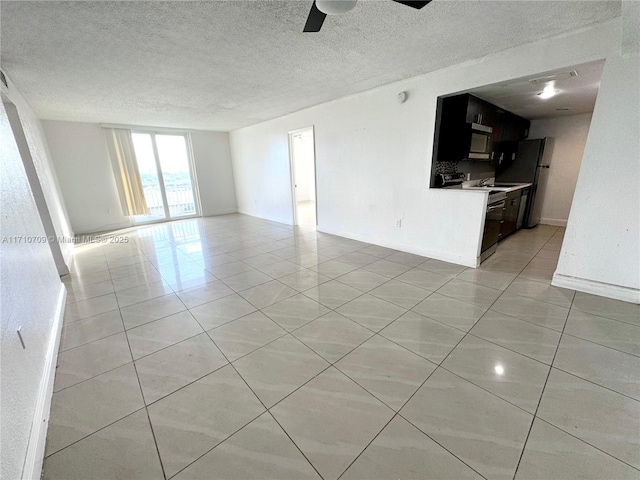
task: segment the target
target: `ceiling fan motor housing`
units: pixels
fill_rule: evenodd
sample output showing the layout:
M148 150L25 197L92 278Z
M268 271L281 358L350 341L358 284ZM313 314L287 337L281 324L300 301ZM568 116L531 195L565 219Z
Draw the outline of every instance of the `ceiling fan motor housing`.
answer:
M355 7L357 0L316 0L316 5L319 10L324 13L328 15L339 15L347 13Z

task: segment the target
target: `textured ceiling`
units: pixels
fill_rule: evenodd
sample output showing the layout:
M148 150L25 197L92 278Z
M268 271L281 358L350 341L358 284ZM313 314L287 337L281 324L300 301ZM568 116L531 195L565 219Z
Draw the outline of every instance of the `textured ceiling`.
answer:
M343 16L328 17L320 33L301 33L312 1L213 1L205 2L105 2L1 1L0 6L2 65L41 118L65 120L229 130L248 125L368 89L611 18L621 14L619 1L462 1L436 0L420 11L386 0L360 0L354 10Z
M472 90L474 94L507 110L529 119L536 119L579 114L593 111L599 87L604 65L604 60L542 73L533 76L487 86ZM556 96L547 99L543 99L538 96L546 84L533 84L528 80L549 75L566 73L572 70L576 71L578 76L554 80L553 85L558 92Z

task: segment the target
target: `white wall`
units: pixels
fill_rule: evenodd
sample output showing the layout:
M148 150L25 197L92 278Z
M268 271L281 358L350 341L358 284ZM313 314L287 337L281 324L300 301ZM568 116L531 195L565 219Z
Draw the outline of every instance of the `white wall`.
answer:
M288 159L287 132L310 125L315 125L317 192L319 230L467 265L476 265L484 218L486 194L428 189L431 164L437 96L618 55L620 46L620 18L584 30L514 48L456 66L314 107L263 123L234 131L230 135L239 212L287 223L293 221ZM397 93L404 90L408 92L408 101L402 105L397 102ZM402 228L395 227L397 219L402 219Z
M62 308L64 289L58 275L51 251L46 243L22 243L3 242L1 246L0 265L0 298L2 302L0 317L0 349L1 353L0 400L0 444L0 477L8 479L21 479L30 440L37 436L32 427L41 396L41 381L47 374L47 359L56 321L58 308ZM1 209L0 234L2 238L16 236L43 237L45 233L8 120L4 107L0 105L0 177ZM20 325L27 349L22 348L16 330Z
M71 224L76 233L86 233L126 227L131 225L129 218L123 215L109 155L104 130L99 124L53 121L43 120L42 122L49 146Z
M197 179L199 189L203 216L217 215L236 212L237 210L235 187L229 142L229 136L228 132L191 131L191 140Z
M71 224L77 233L87 233L122 228L132 225L131 220L123 215L115 182L104 131L100 124L43 120L43 125L67 208ZM191 136L194 159L203 215L213 215L236 212L235 191L227 132L215 132L192 131Z
M554 141L550 170L543 200L541 223L560 226L566 226L585 147L591 119L591 113L535 120L531 122L529 138L553 137Z
M637 53L606 61L605 65L571 211L558 265L554 278L553 284L629 301L640 303L640 155L639 151L640 113L640 61Z

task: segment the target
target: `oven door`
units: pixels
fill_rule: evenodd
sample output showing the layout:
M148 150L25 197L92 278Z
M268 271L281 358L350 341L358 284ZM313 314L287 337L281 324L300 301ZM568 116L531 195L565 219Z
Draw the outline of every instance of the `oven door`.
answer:
M500 230L503 214L503 210L506 204L504 200L488 205L481 251L483 253L493 246L498 242Z

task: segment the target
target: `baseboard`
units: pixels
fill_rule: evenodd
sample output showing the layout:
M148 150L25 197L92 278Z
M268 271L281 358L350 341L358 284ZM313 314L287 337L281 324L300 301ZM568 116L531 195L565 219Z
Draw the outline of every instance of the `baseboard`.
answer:
M640 290L627 287L600 282L554 273L551 285L559 287L566 288L595 295L614 299L637 304L640 304Z
M376 245L422 256L447 262L474 268L478 267L481 262L478 256L469 257L438 251L416 248L403 243L387 242L383 242L375 241L368 237L350 232L343 232L319 225L315 228L319 232L335 235Z
M59 345L67 293L65 285L61 283L55 315L52 327L52 334L50 338L38 397L23 469L22 480L39 480L41 476L52 396Z
M566 227L567 225L567 220L565 219L542 218L541 218L539 223L541 224L555 226Z
M223 215L236 213L240 213L239 212L237 208L231 208L233 209L228 209L216 210L215 212L211 213L207 213L206 215L202 215L203 217L207 217Z

